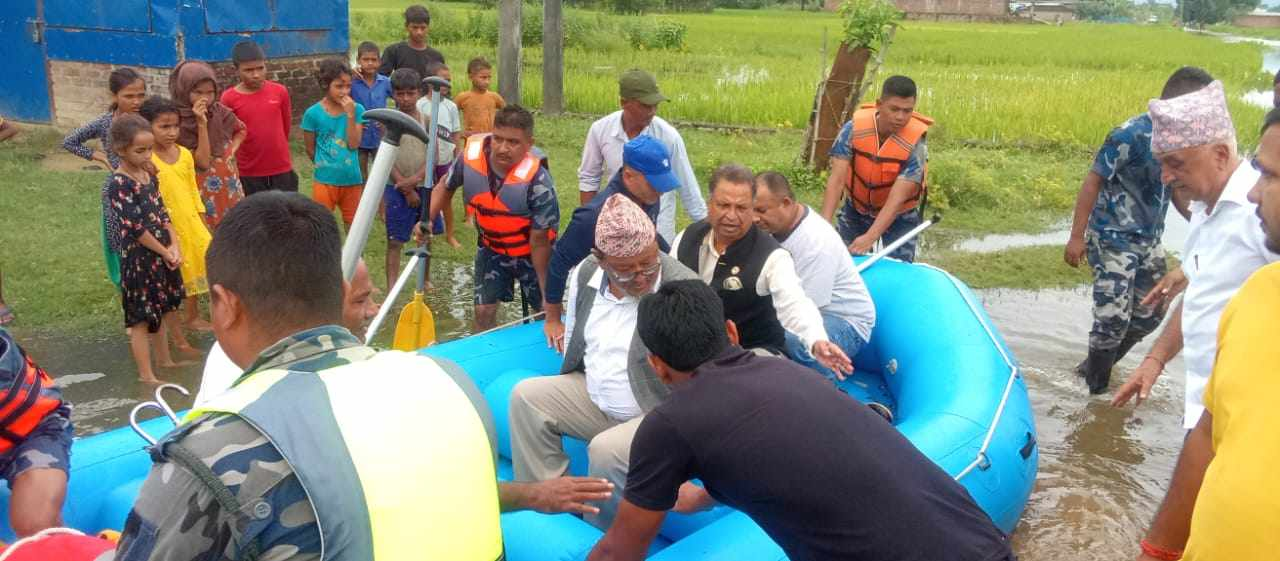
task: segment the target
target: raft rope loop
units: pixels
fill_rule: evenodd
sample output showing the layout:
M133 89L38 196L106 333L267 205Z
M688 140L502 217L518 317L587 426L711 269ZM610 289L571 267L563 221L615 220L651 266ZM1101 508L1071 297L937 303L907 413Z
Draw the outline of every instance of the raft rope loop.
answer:
M967 292L961 288L958 280L947 271L927 264L919 264L944 274L960 294L974 316L982 326L989 338L1000 354L1010 371L1001 399L990 424L984 439L973 461L954 477L957 482L977 468L986 469L991 465L987 453L997 427L1002 419L1014 383L1020 374L1020 370L996 336L990 325L979 311Z

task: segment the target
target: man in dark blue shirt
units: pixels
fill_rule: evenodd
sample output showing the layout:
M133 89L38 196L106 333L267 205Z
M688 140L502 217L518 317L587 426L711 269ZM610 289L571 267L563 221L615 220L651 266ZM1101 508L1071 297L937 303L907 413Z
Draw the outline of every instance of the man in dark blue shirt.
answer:
M604 203L615 193L621 193L639 205L651 219L656 222L660 206L660 195L680 187L679 180L672 171L669 152L661 142L648 135L640 135L625 144L623 151L623 167L609 182L605 189L590 201L575 210L567 227L555 243L543 292L546 317L544 328L548 344L562 353L565 327L561 317L563 308L563 297L570 271L589 255L595 244L596 223ZM670 249L660 235L658 241L661 251L665 253Z

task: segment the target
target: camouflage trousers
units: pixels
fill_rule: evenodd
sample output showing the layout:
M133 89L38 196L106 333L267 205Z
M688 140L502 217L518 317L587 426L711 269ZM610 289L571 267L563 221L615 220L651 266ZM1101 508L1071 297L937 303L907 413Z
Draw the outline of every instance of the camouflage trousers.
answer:
M1159 307L1140 306L1141 299L1152 290L1167 271L1165 251L1159 242L1136 242L1105 239L1090 230L1087 234L1087 258L1093 273L1093 323L1089 338L1090 349L1116 349L1126 337L1140 339L1155 330L1163 320L1164 310Z

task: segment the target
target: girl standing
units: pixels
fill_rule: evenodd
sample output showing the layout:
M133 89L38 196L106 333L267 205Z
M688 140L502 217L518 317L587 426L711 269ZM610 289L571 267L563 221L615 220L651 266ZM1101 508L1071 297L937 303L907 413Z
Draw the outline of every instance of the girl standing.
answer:
M169 216L164 207L154 177L146 170L150 166L154 139L149 122L133 113L115 117L110 130L111 147L119 154L120 165L107 181L107 191L110 205L120 224L118 235L121 245L121 290L125 324L129 332L131 351L139 370L139 380L150 383L159 383L152 368L151 353L153 344L158 367L179 366L172 359L163 329L175 320L174 316L184 297L181 275L182 254Z
M210 324L200 318L198 296L209 293L205 267L205 254L212 238L203 216L206 211L198 190L193 156L189 150L176 143L179 133L179 110L176 104L168 98L156 96L146 100L138 113L150 122L155 140L151 162L155 166L160 195L171 220L184 258L180 268L186 294L185 307L186 311L185 324L189 329L210 330ZM179 336L176 343L181 352L195 352L176 324L173 330ZM197 119L208 118L204 113L196 113Z
M205 220L211 230L215 230L226 212L244 197L233 158L247 133L243 124L230 109L218 102L216 76L213 69L206 63L198 61L186 61L176 66L170 77L170 93L180 112L178 144L189 149L193 154L195 168L198 173L197 182L205 209Z
M112 147L109 136L109 131L114 118L120 115L136 113L146 97L145 84L140 74L130 68L124 67L114 70L109 77L108 86L111 96L111 104L108 112L70 133L63 141L64 149L87 160L99 163L109 170L115 169L119 164L119 159ZM105 185L101 193L103 213L100 231L104 260L109 278L114 285L120 285L119 244L113 237L119 230L119 223L109 210ZM96 150L88 147L85 142L97 138L101 148Z

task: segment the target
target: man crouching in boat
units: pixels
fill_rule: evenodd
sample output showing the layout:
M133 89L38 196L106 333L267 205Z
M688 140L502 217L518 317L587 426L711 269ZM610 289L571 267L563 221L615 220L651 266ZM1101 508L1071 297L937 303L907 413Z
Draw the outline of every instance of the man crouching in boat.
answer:
M493 458L481 419L462 391L432 359L409 353L375 352L342 327L344 286L340 264L340 235L332 215L302 195L266 192L246 200L226 215L207 253L214 332L229 358L245 372L230 390L190 413L181 425L152 448L153 467L126 522L115 559L316 559L355 560L420 558L493 561L503 556Z
M594 250L568 277L566 329L570 335L560 375L528 378L515 385L509 404L514 475L518 481L543 481L563 476L570 464L560 438L565 434L588 442L589 473L621 487L626 481L632 437L644 414L658 405L668 392L645 360L648 352L634 332L639 299L672 280L697 279L693 272L660 251L654 223L641 207L623 194L613 194L605 200L594 226ZM607 528L617 508L616 497L585 513L584 520L601 528Z
M11 528L18 537L29 536L47 528L61 526L61 512L66 490L73 427L70 420L71 406L62 400L61 393L49 375L24 352L5 329L0 328L0 389L0 417L4 418L0 430L0 476L6 480L11 491L9 520Z
M668 511L678 501L707 507L717 500L750 516L793 561L876 560L1012 561L1007 539L973 500L969 493L890 425L813 371L781 358L760 356L738 346L738 331L714 290L699 281L677 281L640 300L637 330L650 354L648 360L662 382L672 387L670 395L644 418L635 435L624 498L612 526L590 554L589 561L642 559ZM687 480L698 477L706 487L688 493Z

